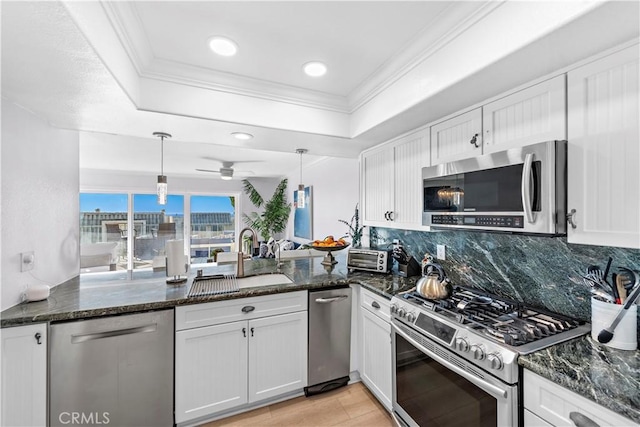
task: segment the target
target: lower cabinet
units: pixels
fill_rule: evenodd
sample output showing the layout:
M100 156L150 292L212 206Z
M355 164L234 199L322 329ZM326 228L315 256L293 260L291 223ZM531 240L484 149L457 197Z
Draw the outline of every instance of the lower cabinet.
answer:
M0 331L1 341L1 375L2 381L0 426L47 426L47 325L42 323L32 325L8 328L4 328Z
M361 319L361 348L360 375L363 382L382 404L390 411L392 406L392 370L391 327L389 321L389 301L362 288Z
M620 426L630 427L639 425L630 420L596 403L542 377L528 370L524 370L524 427L570 426L583 427L600 427Z
M251 316L255 312L260 312L260 305L268 306L272 312L284 311L284 313L176 331L175 404L175 423L182 423L233 409L244 405L266 400L302 389L307 385L307 311L286 312L292 305L277 308L277 295L261 297L247 298L246 305L238 306L239 299L208 304L211 319L215 322L215 312L219 311L228 319L229 307L237 306L241 315ZM203 310L195 306L177 308L176 310ZM301 292L304 296L306 301L306 292Z

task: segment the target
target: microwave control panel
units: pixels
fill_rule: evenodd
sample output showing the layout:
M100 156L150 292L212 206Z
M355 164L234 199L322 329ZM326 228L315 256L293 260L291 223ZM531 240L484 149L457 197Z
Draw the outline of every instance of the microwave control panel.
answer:
M524 217L522 216L477 215L433 215L431 218L432 225L451 225L487 227L514 228L524 228Z

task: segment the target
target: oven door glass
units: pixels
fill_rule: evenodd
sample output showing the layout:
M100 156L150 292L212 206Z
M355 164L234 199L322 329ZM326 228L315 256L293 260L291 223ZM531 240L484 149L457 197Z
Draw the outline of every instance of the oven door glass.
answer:
M420 426L458 427L496 427L498 423L498 400L464 378L451 371L430 357L423 353L402 337L396 334L395 357L396 363L395 367L396 403L405 412Z
M522 180L523 164L517 164L498 168L486 169L424 180L423 207L424 212L523 212L521 184ZM532 211L540 211L541 161L535 161L532 165L531 181L532 195Z

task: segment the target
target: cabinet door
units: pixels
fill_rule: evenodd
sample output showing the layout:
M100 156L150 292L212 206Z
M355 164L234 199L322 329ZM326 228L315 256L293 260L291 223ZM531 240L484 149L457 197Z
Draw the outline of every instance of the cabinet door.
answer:
M46 397L47 383L47 324L36 324L22 327L5 328L0 331L2 364L1 373L2 383L1 426L44 426L48 423L46 419L47 405Z
M230 323L176 332L175 383L175 412L176 424L235 407L247 402L247 383L248 321Z
M546 379L528 370L524 370L523 380L524 386L524 407L551 425L560 426L572 426L578 424L587 426L591 425L608 426L621 426L630 427L639 425L630 420L584 397ZM582 419L583 423L574 423L573 419Z
M442 163L461 159L474 157L482 154L482 132L481 107L439 123L431 127L431 164L434 165Z
M277 316L273 316L249 321L249 402L252 403L297 390L302 390L307 384L307 311Z
M429 129L406 136L394 145L394 206L390 218L396 227L419 229L422 225L422 168L429 165Z
M362 308L362 330L361 334L362 344L362 348L361 355L362 359L360 364L361 370L360 374L363 381L368 388L387 409L391 411L392 401L392 379L391 328L390 324L384 321L366 309Z
M640 180L638 161L640 155L638 46L636 45L580 67L568 73L568 213L575 209L573 219L575 227L568 225L568 242L573 243L636 248L640 247Z
M524 427L555 427L551 424L550 424L528 410L526 408L524 411Z
M483 106L482 111L484 136L483 141L483 154L500 151L507 149L545 141L566 139L566 99L565 74L522 90Z
M394 177L393 160L393 151L392 147L385 147L375 151L365 153L362 157L362 178L363 198L362 202L363 212L363 223L366 225L384 225L388 220L388 213L394 210L393 192L393 181Z

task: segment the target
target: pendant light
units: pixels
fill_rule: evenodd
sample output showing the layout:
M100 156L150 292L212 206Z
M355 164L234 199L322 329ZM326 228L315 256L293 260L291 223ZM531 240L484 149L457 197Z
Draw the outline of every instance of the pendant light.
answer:
M302 176L302 155L307 153L308 149L302 149L298 148L300 149L296 149L296 153L300 155L300 179L297 192L297 208L301 209L305 208L305 187L303 183Z
M163 172L163 161L164 143L164 139L173 137L169 134L164 132L154 132L153 135L161 138L161 174L157 178L157 200L158 204L162 205L166 205L167 201L168 190L167 179Z

